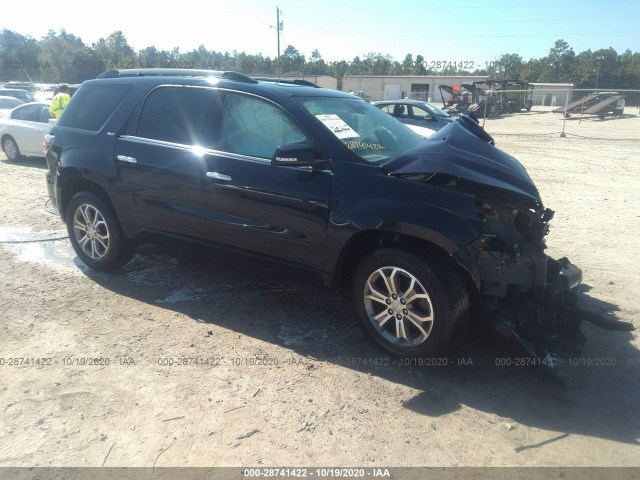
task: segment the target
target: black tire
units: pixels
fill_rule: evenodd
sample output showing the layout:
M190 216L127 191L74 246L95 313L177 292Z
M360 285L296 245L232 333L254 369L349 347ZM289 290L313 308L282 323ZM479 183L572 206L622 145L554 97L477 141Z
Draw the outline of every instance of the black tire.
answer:
M395 356L414 357L427 357L441 353L447 348L455 332L456 336L467 326L470 310L469 295L459 275L443 261L426 261L417 255L396 249L381 249L364 259L359 266L354 279L352 298L357 315L370 335L384 349Z
M77 255L86 265L95 270L103 271L115 269L129 261L135 252L136 245L123 234L114 212L107 204L94 194L87 192L79 192L71 200L67 208L65 216L69 238Z
M9 161L15 162L23 159L25 157L21 153L17 144L15 140L10 136L8 136L3 139L2 144L2 148Z

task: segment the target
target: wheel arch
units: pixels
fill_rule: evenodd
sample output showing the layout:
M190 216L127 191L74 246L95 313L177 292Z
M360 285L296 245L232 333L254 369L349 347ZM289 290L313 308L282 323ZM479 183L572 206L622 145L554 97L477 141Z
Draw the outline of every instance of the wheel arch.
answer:
M66 223L66 214L69 203L77 193L85 191L94 194L107 204L115 214L116 210L114 205L106 191L98 183L87 179L78 174L72 175L70 174L64 177L60 190L60 200L59 209L63 219Z
M356 273L358 265L368 256L376 250L384 248L394 248L418 255L428 262L436 262L442 265L450 266L459 276L468 292L472 304L479 302L480 293L470 272L459 263L455 259L444 247L420 238L395 232L376 230L367 230L356 233L352 236L343 248L338 261L333 283L333 288L340 293L347 294Z

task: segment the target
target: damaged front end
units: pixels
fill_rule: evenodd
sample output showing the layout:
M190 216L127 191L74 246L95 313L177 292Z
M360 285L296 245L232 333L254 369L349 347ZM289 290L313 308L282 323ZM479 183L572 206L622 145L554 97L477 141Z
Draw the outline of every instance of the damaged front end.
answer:
M472 258L476 258L480 280L483 303L490 313L497 331L504 335L513 336L526 352L552 367L557 365L557 356L569 357L577 355L585 339L580 329L581 319L575 314L576 288L582 279L582 271L565 258L554 260L544 253L545 245L544 238L548 231L548 223L553 217L553 211L547 209L532 210L492 205L486 202L478 205L478 214L487 225L486 233L470 246Z
M544 208L538 191L523 166L514 158L494 146L493 139L468 117L461 117L412 151L386 166L388 173L461 194L460 205L474 202L474 207L460 210L468 223L478 232L478 236L452 257L470 274L477 288L482 304L498 333L513 338L530 355L543 364L554 369L558 367L558 357L570 358L578 355L585 340L580 328L583 320L609 330L633 330L632 324L607 320L596 314L576 307L576 290L582 279L582 272L566 258L555 260L545 254L545 240L554 211Z
M557 368L559 357L570 358L578 355L585 340L580 328L583 320L608 330L633 330L633 326L627 323L607 320L596 314L576 307L576 288L582 280L582 271L566 258L555 260L544 253L545 246L544 238L548 232L548 225L553 216L553 210L518 208L493 205L485 202L478 205L477 210L489 233L485 234L470 246L471 253L477 262L483 302L490 313L497 331L503 335L513 337L526 352L548 367Z

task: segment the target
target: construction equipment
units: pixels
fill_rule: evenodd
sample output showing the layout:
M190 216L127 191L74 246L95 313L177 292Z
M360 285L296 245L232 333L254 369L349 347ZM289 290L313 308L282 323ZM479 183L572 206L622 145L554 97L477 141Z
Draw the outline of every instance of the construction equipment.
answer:
M470 113L474 113L477 108L477 105L475 101L475 96L470 88L472 86L465 84L460 86L456 85L451 86L447 85L439 85L441 96L443 100L443 110L444 110L451 115L456 115Z
M497 113L515 113L523 110L530 111L533 104L533 88L529 83L516 80L502 80L498 81L486 82L490 86L486 91L489 98L489 102L495 104Z
M523 110L530 111L533 104L533 87L529 83L516 80L486 80L451 87L444 85L440 86L445 110L451 114L472 113L477 117L492 116L507 113L515 113Z

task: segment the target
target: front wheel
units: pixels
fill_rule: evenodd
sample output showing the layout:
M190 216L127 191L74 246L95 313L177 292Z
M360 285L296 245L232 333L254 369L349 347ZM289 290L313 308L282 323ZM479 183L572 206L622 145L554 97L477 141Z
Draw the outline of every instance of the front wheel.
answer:
M128 261L135 252L135 244L122 233L113 210L98 197L88 192L80 192L74 196L67 207L66 216L67 231L73 247L79 258L88 266L96 270L109 270L117 268Z
M353 300L356 311L365 328L377 343L390 353L399 356L427 356L440 353L447 347L455 330L459 331L466 325L469 314L469 296L458 274L444 261L426 261L417 255L394 249L383 249L377 251L362 261L355 276L353 288Z

